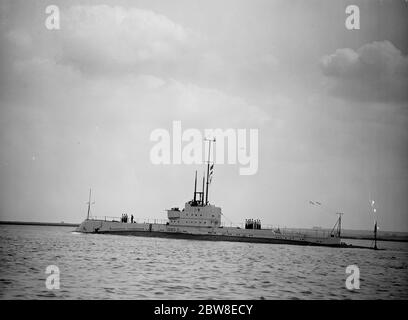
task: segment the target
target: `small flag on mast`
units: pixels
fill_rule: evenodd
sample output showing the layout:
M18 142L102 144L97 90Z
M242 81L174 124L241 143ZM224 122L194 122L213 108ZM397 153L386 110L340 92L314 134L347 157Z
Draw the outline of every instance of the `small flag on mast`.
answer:
M210 168L209 177L209 183L211 183L212 179L212 177L214 172L213 168L214 170L214 164L211 164Z

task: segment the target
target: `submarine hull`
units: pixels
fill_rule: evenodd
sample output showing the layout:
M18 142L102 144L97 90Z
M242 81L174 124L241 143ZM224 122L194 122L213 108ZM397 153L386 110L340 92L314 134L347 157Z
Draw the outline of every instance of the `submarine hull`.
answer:
M306 235L292 234L275 234L271 229L252 230L228 227L220 227L216 228L208 227L176 227L165 224L141 223L124 223L115 221L93 220L86 220L77 228L76 232L88 233L122 235L129 236L152 237L193 240L216 241L246 242L251 243L286 244L294 245L311 246L344 247L348 247L340 242L340 238L320 237L307 237Z

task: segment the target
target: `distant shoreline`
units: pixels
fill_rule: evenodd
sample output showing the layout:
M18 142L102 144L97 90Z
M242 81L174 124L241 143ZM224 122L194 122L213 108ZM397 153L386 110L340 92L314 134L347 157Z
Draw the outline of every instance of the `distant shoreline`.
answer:
M53 222L38 222L16 221L0 221L0 225L20 225L43 226L50 226L73 227L77 227L81 224L77 223ZM359 231L352 231L353 234L350 234L350 230L343 230L341 239L362 240L374 240L373 237L367 236L367 231L361 231L360 230L361 234L354 234ZM404 242L408 242L408 236L388 235L390 234L382 236L378 236L377 241L387 241Z
M379 237L378 236L377 241L383 241L400 242L408 242L408 239L404 238L403 239L399 238L391 238L393 237L383 238ZM374 241L374 238L367 237L349 236L341 236L341 239L359 240L369 240Z
M0 221L0 225L24 225L43 226L55 226L74 227L78 227L79 225L79 223L67 223L63 222L59 223L49 222L34 222L16 221Z

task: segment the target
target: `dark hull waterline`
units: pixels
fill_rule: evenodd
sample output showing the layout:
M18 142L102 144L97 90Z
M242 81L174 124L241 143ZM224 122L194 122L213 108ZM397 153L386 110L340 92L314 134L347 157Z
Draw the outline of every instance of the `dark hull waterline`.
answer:
M220 235L204 235L181 233L168 232L146 231L140 231L130 230L128 231L123 230L119 231L98 231L92 233L95 234L106 234L130 236L149 237L168 238L175 239L190 240L213 241L245 242L248 243L258 243L279 244L307 246L333 247L342 248L350 248L373 249L368 247L349 245L344 243L336 244L323 244L315 243L304 241L299 241L287 239L276 239L266 238L248 237L244 237Z

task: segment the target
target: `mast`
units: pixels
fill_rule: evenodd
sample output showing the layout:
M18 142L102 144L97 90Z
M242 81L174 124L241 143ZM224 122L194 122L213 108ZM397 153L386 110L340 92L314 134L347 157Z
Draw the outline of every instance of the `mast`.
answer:
M87 216L87 220L89 220L90 213L91 203L91 189L90 187L89 196L88 207Z
M338 212L337 214L339 215L338 224L338 236L340 239L341 235L341 221L342 215L345 213Z
M194 193L193 202L196 203L196 199L197 185L197 169L195 172L195 180Z
M206 184L206 188L205 201L206 206L208 203L208 195L209 179L209 167L210 163L209 165L210 157L210 149L209 147L209 152L207 166ZM211 142L210 140L209 145L210 147Z
M339 212L335 213L339 215L339 217L334 226L331 232L331 235L334 235L334 232L337 226L337 237L341 238L341 218L344 213Z
M371 207L374 220L374 249L377 250L377 231L378 227L376 218L375 216L377 211L375 207L375 201L373 200L371 200Z
M211 142L215 142L215 137L213 140L209 139L204 139L209 142L209 150L208 154L207 169L206 186L205 203L207 206L208 202L208 196L209 178L210 160L211 146Z
M375 240L374 244L374 248L375 250L379 249L377 247L377 221L375 221L374 232L374 242Z
M201 201L201 205L204 206L204 194L205 178L205 172L203 172L203 176L202 187L202 194Z

